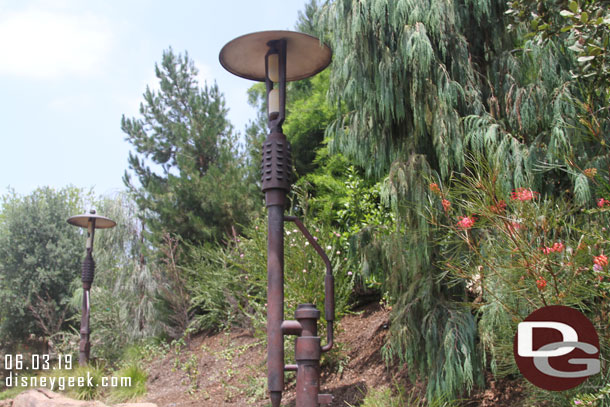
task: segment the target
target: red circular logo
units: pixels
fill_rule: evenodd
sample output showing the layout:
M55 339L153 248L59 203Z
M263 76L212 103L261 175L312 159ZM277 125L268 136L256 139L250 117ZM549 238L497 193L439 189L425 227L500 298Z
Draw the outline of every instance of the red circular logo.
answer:
M599 339L594 327L587 317L577 310L565 306L555 305L541 308L530 314L524 321L519 324L515 335L513 348L515 360L522 374L533 384L543 389L555 391L563 391L577 386L583 382L590 376L600 372L599 349Z

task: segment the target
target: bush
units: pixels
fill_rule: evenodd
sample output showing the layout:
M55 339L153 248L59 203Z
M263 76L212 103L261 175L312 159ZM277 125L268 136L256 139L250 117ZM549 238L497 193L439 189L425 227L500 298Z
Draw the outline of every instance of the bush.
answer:
M203 329L227 327L233 325L248 325L256 329L264 329L266 317L267 254L267 232L264 220L261 216L241 237L235 236L226 247L190 247L191 266L187 269L192 290L192 303L197 312L192 329ZM297 305L301 303L315 303L321 310L324 305L324 264L318 255L293 223L285 222L285 290L286 318L291 319ZM344 269L346 259L340 239L334 232L322 226L317 227L309 225L309 229L329 256L335 278L335 289L336 313L338 317L346 311L353 283L353 273Z
M491 371L500 376L519 373L513 358L513 338L518 323L538 308L549 305L565 305L581 310L593 323L599 336L602 356L610 350L610 329L605 316L610 310L610 273L607 254L610 250L610 243L606 235L610 209L601 196L596 205L583 206L575 204L569 195L545 196L527 187L518 188L509 193L500 188L496 172L479 164L473 164L469 174L454 178L448 185L442 186L434 182L430 183L431 204L428 216L430 224L446 231L437 244L445 256L438 266L445 271L446 278L467 286L466 297L478 317L478 333L483 351L489 356ZM553 400L554 405L569 405L569 396L578 393L579 388L561 395L532 388L532 398ZM588 379L587 385L598 389L604 382L601 374Z

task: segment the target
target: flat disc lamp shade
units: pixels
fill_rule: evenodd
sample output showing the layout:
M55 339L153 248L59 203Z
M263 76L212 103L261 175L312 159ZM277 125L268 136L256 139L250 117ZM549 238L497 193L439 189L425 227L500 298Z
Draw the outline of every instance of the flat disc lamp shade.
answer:
M265 82L265 56L269 50L269 41L286 39L286 81L295 81L315 75L327 67L330 63L332 54L329 47L321 43L318 38L302 33L290 31L263 31L244 35L232 40L223 47L219 57L221 65L230 72L236 75L247 79Z
M86 214L76 215L71 217L66 220L72 225L84 228L88 228L89 219L96 219L95 226L96 229L102 229L111 228L116 226L116 222L108 218L98 215L94 213L84 213Z

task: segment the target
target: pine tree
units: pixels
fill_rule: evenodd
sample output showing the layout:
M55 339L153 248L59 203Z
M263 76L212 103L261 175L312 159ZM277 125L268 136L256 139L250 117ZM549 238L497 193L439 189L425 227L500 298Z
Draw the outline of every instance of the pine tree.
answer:
M200 88L196 78L198 72L188 54L175 55L171 48L163 53L161 65L155 65L156 75L159 80L159 91L147 87L140 109L141 118L128 119L123 116L121 126L136 151L129 156L129 172L125 173L124 180L144 215L144 221L153 242L160 242L165 233L177 236L188 242L195 243L218 241L234 227L247 223L251 202L248 185L243 183L244 171L237 158L236 141L229 123L223 97L216 84ZM133 184L131 172L139 183Z

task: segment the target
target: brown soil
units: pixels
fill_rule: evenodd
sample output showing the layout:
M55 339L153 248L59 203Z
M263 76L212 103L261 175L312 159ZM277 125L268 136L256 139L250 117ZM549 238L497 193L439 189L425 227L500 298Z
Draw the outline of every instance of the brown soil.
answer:
M234 331L196 337L179 353L173 352L150 363L148 367L149 375L147 401L157 403L159 407L255 406L260 407L269 405L265 391L266 374L265 349L262 341L247 330L232 330ZM336 337L336 349L322 361L322 392L334 395L333 407L358 406L370 388L377 389L399 383L410 392L420 395L425 387L423 383L411 383L406 366L388 368L381 358L381 348L386 340L389 312L374 303L351 315L345 316L341 321ZM463 405L470 407L511 406L522 405L523 391L519 381L495 381L491 376L487 378L486 388L471 396ZM282 405L294 407L294 374L289 372Z

